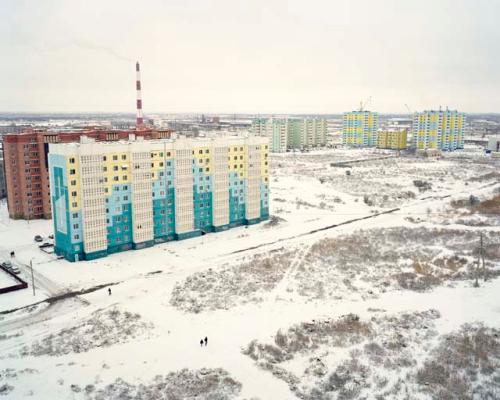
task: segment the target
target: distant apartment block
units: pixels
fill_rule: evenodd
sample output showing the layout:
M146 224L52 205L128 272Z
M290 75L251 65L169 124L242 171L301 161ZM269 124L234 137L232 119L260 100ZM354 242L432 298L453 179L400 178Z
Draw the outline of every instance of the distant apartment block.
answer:
M407 148L407 133L406 129L401 131L379 131L377 135L377 148L383 149L387 149L402 150Z
M269 189L268 138L246 137L158 140L133 140L113 142L97 142L82 137L82 143L51 144L49 156L51 191L56 253L71 261L94 259L112 253L151 246L156 243L187 238L228 229L237 226L257 223L269 218Z
M300 119L296 118L266 119L254 119L252 125L252 132L258 136L267 136L269 139L271 152L286 152L287 150L302 149L307 149L326 146L327 123L326 119L314 118L306 118Z
M99 130L85 130L70 132L56 132L44 130L29 129L19 133L3 135L3 143L5 174L9 215L13 219L28 219L51 218L50 192L48 166L49 143L59 143L78 142L82 135L93 138L98 141L113 141L127 139L131 132L146 139L169 138L172 130L150 130L146 129L137 131Z
M452 151L458 149L462 149L464 146L465 114L457 111L446 110L444 111L440 110L436 111L433 110L429 111L425 111L414 114L412 127L414 147L418 150L437 149L437 150Z
M347 146L352 147L375 147L377 144L378 116L377 112L365 111L353 111L351 112L344 113L343 118L342 143Z

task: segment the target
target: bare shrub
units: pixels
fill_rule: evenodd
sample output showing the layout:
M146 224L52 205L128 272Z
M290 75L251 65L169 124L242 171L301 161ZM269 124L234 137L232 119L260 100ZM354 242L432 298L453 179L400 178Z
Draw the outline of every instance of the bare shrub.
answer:
M38 341L33 342L32 346L24 346L19 353L23 356L40 356L44 355L55 356L71 353L81 353L86 352L95 347L100 347L109 346L116 343L128 341L140 335L146 334L153 326L152 324L143 322L140 315L127 312L122 312L116 308L106 311L100 310L93 313L90 318L71 328L64 329L55 334L51 334Z
M14 390L14 387L8 384L2 384L4 385L0 385L0 396L4 396L9 394L10 392Z
M196 313L207 310L220 309L227 309L242 303L262 301L257 294L267 292L273 289L283 277L290 264L294 253L282 249L272 254L256 255L251 261L232 267L226 266L218 270L211 269L191 275L182 282L176 284L171 295L170 304L185 311Z
M231 377L224 369L208 369L193 370L195 371L184 369L177 372L172 372L164 376L158 375L148 384L144 384L134 385L119 378L114 382L101 389L97 390L86 397L96 400L115 400L130 399L153 400L163 399L172 400L190 399L211 400L228 400L236 398L240 392L242 385Z
M422 180L414 180L413 182L414 186L418 188L419 192L422 192L433 189L432 188L432 186L430 182Z
M430 393L434 397L442 399L472 399L472 393L482 393L486 396L490 393L500 393L500 330L488 328L481 324L466 324L458 331L445 336L441 341L430 357L416 373L416 382L421 385L421 391ZM477 398L489 398L480 396Z

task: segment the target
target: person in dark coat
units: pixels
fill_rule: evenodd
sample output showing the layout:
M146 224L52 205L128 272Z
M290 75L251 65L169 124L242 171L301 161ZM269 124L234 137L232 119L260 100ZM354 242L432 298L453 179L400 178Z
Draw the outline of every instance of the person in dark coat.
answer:
M108 288L108 294L111 295L111 288Z
M200 346L202 347L204 342L202 338L200 341Z
M206 347L208 343L208 339L206 336L204 340L205 345Z

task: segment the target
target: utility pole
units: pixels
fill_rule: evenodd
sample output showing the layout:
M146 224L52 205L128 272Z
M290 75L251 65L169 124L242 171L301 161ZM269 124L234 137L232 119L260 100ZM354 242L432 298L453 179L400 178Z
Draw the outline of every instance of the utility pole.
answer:
M484 233L480 232L480 254L482 262L483 278L485 282L487 279L487 274L485 266L484 255L483 238L483 234Z
M35 288L34 279L33 266L32 259L30 259L30 264L31 272L32 284L33 294L35 297Z
M475 278L474 287L479 287L478 275L479 275L480 260L482 244L482 235L481 233L480 240L480 246L477 250L478 252L477 257L477 261L475 269L475 274L474 272Z

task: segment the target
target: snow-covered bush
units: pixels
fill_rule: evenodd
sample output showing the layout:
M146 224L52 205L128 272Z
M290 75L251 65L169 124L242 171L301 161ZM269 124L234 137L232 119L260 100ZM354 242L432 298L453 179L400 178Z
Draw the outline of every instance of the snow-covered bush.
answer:
M137 385L132 384L119 378L112 383L100 389L87 392L85 398L95 400L118 400L127 399L158 400L162 399L171 400L228 400L236 398L240 392L242 385L231 377L228 372L222 369L212 369L205 368L198 370L192 370L184 369L176 372L172 372L167 375L158 375L149 383L141 383Z
M93 313L90 318L73 327L62 330L55 334L51 334L38 341L36 341L29 346L24 346L20 352L20 356L40 356L44 355L55 356L71 353L81 353L86 352L95 347L108 346L122 342L126 342L138 336L147 334L152 328L152 324L144 322L139 314L134 314L127 311L123 312L116 308L109 310L99 310Z

